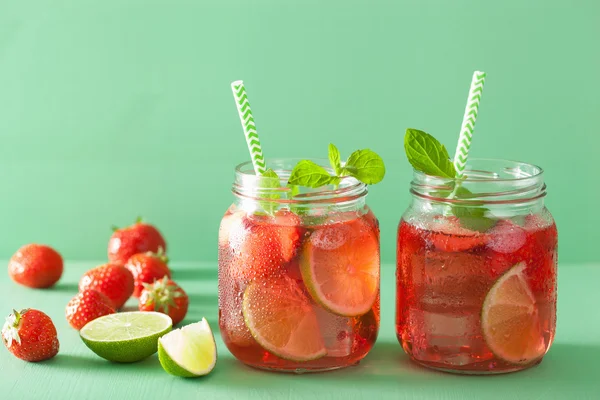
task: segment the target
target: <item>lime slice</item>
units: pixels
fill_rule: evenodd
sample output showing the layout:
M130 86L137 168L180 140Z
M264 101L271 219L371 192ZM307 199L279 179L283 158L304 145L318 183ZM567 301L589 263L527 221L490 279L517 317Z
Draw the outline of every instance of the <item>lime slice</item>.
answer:
M126 312L108 315L95 319L84 326L80 331L80 336L87 347L99 356L113 362L137 362L157 352L158 345L158 338L171 330L172 326L172 321L170 317L164 314L156 312L138 312Z
M379 275L380 269L379 242L371 227L361 219L334 224L316 229L304 245L300 261L302 277L312 298L322 307L335 314L348 317L360 316L370 311L377 298L379 291Z
M282 358L293 361L307 361L317 359L327 354L315 313L309 299L302 291L298 283L295 280L285 277L272 277L265 281L255 281L249 284L244 292L242 308L245 321L247 326L255 340L266 350Z
M194 323L170 332L159 339L158 344L158 354L160 362L166 372L176 376L185 377L194 377L206 375L212 371L216 363L217 357L216 345L213 334L209 325L204 317L200 322Z
M528 364L544 355L546 349L539 318L535 298L527 282L524 272L526 264L522 262L515 265L497 280L488 293L483 304L481 321L483 333L488 346L496 356L508 362L516 364Z

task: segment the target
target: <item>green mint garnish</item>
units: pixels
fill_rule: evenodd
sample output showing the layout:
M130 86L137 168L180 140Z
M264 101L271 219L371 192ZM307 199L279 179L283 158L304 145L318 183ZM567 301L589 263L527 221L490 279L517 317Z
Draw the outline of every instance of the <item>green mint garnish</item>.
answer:
M340 178L336 176L331 176L326 169L309 160L301 160L293 169L287 184L294 185L305 186L307 187L316 188L327 185L334 184L339 184Z
M456 174L456 170L445 147L436 139L432 136L422 131L414 129L407 129L404 141L404 146L408 160L414 168L429 175L455 179Z
M456 175L456 170L444 145L432 136L422 131L414 129L407 129L404 142L405 151L409 162L415 169L428 175L437 176L442 178L455 179ZM457 217L465 228L482 232L486 231L496 224L496 220L484 216L489 210L481 206L484 202L477 202L468 206L455 205L451 205L451 213ZM476 196L466 188L461 186L461 181L452 182L454 190L448 190L432 192L431 194L435 196L450 198L456 198L467 200Z
M374 152L368 149L361 150L358 150L352 153L346 162L343 168L343 172L353 177L366 184L375 184L380 182L383 178L385 174L385 166L381 157Z
M336 146L332 144L329 144L329 149L328 154L330 163L332 168L337 176L341 175L342 170L340 153Z
M335 175L330 175L326 169L309 160L302 160L295 166L288 181L288 185L296 185L315 188L327 185L338 185L344 176L351 176L366 184L375 184L379 182L384 178L385 172L385 166L381 157L374 152L368 149L358 150L352 153L344 165L342 165L339 151L335 145L329 144L329 160Z
M267 169L261 176L259 184L261 188L266 189L280 189L280 179L276 172L271 169ZM265 212L269 214L273 214L277 207L276 203L268 201L260 202L261 206ZM275 190L273 191L269 191L267 190L263 197L269 199L276 200L280 198L279 192Z

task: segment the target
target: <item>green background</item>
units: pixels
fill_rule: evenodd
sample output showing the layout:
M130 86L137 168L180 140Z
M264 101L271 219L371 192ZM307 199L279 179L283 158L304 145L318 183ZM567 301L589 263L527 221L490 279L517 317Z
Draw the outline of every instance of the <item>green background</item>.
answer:
M369 147L380 153L389 166L385 182L372 188L369 201L381 221L383 256L387 263L394 261L395 227L408 202L409 166L403 153L402 138L406 127L416 127L434 134L452 150L455 146L472 71L478 69L488 73L471 155L529 161L545 167L549 193L547 203L559 224L561 262L600 261L595 248L600 217L596 204L600 195L597 174L600 51L600 2L596 1L360 1L262 1L226 0L206 2L189 0L24 1L0 0L0 180L2 184L0 257L9 257L21 244L34 241L52 244L68 259L103 259L111 224L126 225L139 214L158 225L168 238L171 258L182 260L215 260L218 221L232 199L230 191L234 165L249 158L228 83L239 78L246 82L266 157L325 157L328 142L335 142L345 156L357 148Z

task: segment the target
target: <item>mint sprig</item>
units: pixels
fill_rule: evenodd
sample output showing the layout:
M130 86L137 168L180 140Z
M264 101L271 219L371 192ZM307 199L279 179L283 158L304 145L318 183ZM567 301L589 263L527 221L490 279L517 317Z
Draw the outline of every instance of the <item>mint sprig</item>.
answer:
M277 200L281 198L280 193L276 190L269 191L268 189L279 189L281 186L279 177L275 171L271 169L269 169L262 173L259 180L259 188L266 189L262 196L262 197L266 199ZM267 213L271 215L275 213L277 206L276 202L268 201L261 201L260 204L263 210Z
M455 179L456 174L456 170L444 145L432 136L422 131L415 129L407 129L404 141L405 150L408 160L414 168L429 175Z
M305 186L307 187L316 188L327 185L334 184L339 184L340 180L340 177L330 175L326 169L310 160L301 160L293 169L287 184L294 185Z
M335 145L329 144L329 160L335 175L332 175L324 168L309 160L302 160L293 169L288 182L289 185L295 185L316 188L327 185L336 185L340 183L341 179L346 176L351 176L366 184L375 184L381 181L385 175L385 166L381 157L371 150L368 149L358 150L352 153L342 166L340 153Z
M340 153L336 146L332 144L329 144L328 155L331 166L335 173L335 174L339 176L342 172L341 159Z
M444 145L432 136L422 131L415 129L407 129L404 141L405 151L409 162L416 169L428 175L451 179L455 179L456 175L456 170ZM484 232L495 225L496 221L485 216L489 209L482 207L483 202L477 202L468 206L464 206L453 204L451 206L451 213L459 218L461 225L468 229ZM452 181L453 190L448 190L432 192L433 195L448 198L471 199L476 197L473 193L461 185L462 181Z

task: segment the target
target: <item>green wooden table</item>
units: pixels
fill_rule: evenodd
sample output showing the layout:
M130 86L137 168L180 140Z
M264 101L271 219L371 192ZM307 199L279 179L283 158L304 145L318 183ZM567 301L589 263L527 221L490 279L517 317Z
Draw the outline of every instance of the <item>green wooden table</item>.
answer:
M422 399L598 399L600 393L600 265L561 265L559 275L559 308L557 336L553 347L539 366L523 372L499 376L463 376L434 372L412 364L404 354L396 340L394 330L394 266L383 265L382 282L382 321L380 337L372 352L357 366L338 371L318 374L294 375L263 372L246 367L235 360L223 345L218 333L216 265L211 263L172 264L175 278L189 292L191 304L186 322L196 321L205 315L215 331L219 354L217 365L212 374L203 378L185 380L164 373L155 355L139 363L125 365L113 364L99 358L85 347L74 330L69 327L64 317L64 307L77 290L78 277L96 263L90 262L67 262L65 276L55 288L48 290L32 290L13 284L5 274L0 282L1 304L0 312L7 315L12 308L38 308L49 314L57 326L61 348L58 356L51 360L36 364L23 362L15 358L4 349L0 349L0 400L32 399L128 399L168 399L172 398L231 399L255 398L274 399L369 399L373 398Z

